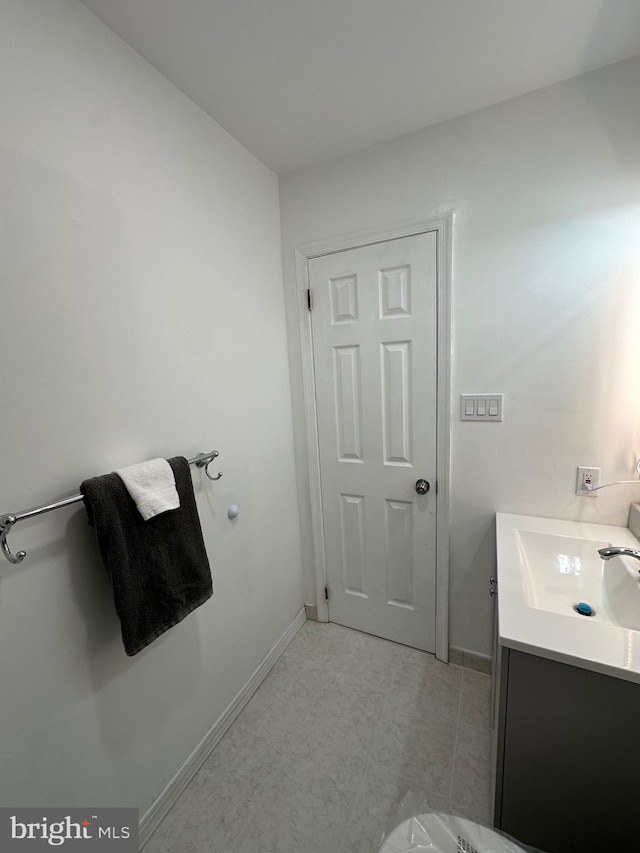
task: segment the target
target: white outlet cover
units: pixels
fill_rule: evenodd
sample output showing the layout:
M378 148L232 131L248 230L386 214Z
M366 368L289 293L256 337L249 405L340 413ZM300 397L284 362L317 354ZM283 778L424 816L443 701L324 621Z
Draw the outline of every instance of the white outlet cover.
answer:
M600 475L600 469L592 466L582 466L577 468L576 487L575 493L577 496L595 498L599 495L595 493L583 488L583 484L587 479L594 489L598 487Z

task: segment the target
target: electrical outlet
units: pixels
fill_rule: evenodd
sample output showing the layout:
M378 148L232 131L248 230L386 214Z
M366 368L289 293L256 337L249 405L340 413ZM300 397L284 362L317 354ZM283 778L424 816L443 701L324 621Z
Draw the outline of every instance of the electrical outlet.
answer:
M577 472L576 488L575 495L594 498L598 496L590 489L596 489L599 484L600 469L595 467L578 467Z

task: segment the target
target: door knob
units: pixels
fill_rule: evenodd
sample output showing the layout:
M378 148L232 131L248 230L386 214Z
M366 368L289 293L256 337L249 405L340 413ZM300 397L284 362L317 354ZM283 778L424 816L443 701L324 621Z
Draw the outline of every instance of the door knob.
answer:
M420 495L424 495L430 490L430 486L429 482L425 479L417 479L415 486L415 491Z

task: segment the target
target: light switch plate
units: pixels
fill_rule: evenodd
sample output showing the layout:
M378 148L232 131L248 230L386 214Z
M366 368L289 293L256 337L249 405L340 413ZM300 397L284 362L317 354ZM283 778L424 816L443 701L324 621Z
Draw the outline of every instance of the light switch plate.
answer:
M460 394L460 420L466 421L487 422L499 422L503 420L503 393L494 393L488 394Z

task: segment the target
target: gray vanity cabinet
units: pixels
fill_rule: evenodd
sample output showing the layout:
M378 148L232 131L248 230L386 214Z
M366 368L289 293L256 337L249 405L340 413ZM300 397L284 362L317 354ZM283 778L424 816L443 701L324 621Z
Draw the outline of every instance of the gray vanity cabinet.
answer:
M494 826L530 845L551 853L618 853L640 850L640 685L509 648L496 646L496 685L494 701Z

